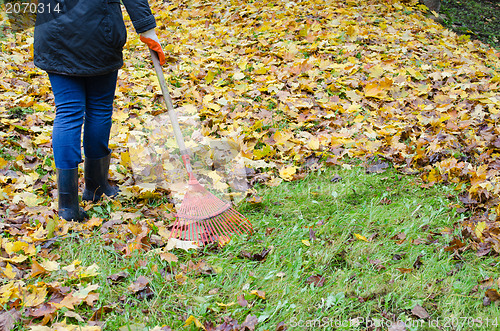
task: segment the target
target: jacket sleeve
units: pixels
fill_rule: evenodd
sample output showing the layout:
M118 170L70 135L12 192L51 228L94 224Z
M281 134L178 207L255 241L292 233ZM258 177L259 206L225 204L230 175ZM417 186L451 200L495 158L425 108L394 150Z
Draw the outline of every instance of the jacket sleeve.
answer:
M156 22L148 3L148 0L122 0L130 17L134 27L137 33L142 33L148 30L152 29L156 27Z

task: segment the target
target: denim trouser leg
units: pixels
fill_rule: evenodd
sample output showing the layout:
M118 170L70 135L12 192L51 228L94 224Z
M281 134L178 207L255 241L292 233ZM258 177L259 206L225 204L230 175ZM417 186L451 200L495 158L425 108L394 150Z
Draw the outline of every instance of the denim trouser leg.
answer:
M110 131L112 123L112 117L113 103L117 79L117 75L118 71L102 76L87 77L86 81L86 89L87 93L86 100L86 111L85 115L83 145L85 156L89 158L96 159L107 156L110 152L108 146Z
M81 138L82 126L85 121L84 134L84 149L86 157L95 158L103 157L109 154L108 144L114 95L117 78L117 71L108 74L99 76L87 77L70 76L48 73L55 98L56 110L56 115L53 128L52 143L56 167L60 169L75 169L81 161Z

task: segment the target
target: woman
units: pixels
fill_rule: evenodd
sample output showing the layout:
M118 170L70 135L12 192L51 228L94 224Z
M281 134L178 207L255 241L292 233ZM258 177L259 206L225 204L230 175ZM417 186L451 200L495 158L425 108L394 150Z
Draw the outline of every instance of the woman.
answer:
M108 183L108 175L111 152L108 146L111 123L112 110L118 70L123 64L122 50L127 36L119 0L39 0L38 11L34 37L34 64L48 73L55 99L56 113L53 127L52 144L55 164L57 169L57 181L59 196L59 216L65 220L82 221L88 216L79 206L78 193L78 164L82 162L81 151L81 138L83 126L83 145L85 157L84 171L85 185L82 199L96 202L105 194L112 197L117 195L119 188ZM147 0L122 0L141 40L158 53L161 64L166 60L155 31L156 23Z

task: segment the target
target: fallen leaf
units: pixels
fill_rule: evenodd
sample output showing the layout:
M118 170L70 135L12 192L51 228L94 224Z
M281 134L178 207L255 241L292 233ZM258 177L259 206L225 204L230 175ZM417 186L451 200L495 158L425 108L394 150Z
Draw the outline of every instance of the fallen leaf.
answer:
M256 326L258 322L258 318L256 316L252 315L247 315L244 322L241 325L242 330L247 330L254 331Z
M163 253L161 253L160 256L161 260L165 261L169 263L176 262L178 262L178 260L177 256L171 253L167 252Z
M319 275L312 275L306 279L306 284L314 284L314 286L319 287L323 287L326 280L323 276Z
M246 258L250 260L257 261L262 261L266 258L268 254L271 250L271 248L266 248L268 249L263 249L262 252L258 253L250 253L245 251L241 251L240 254L241 257Z
M491 302L500 301L500 295L496 289L487 289L485 293L486 297L490 299Z
M430 316L426 310L424 308L417 304L411 309L412 314L421 319L426 319Z
M365 236L355 233L354 232L354 236L359 240L363 240L362 241L368 242L368 240Z
M199 249L200 247L193 241L185 241L174 238L170 238L167 243L167 244L164 250L169 251L175 248L177 248L182 249L187 251L190 249Z
M64 313L64 316L72 318L74 318L80 322L84 323L84 319L78 314L72 311L68 311Z
M264 300L266 299L265 296L265 292L263 291L257 290L253 290L249 293L255 295Z
M187 319L184 324L184 327L188 326L194 323L195 326L204 330L206 330L206 329L198 319L192 315L190 315Z
M14 329L15 325L20 319L22 317L22 313L16 309L12 309L8 311L4 311L0 313L0 330L3 331L9 331Z
M238 296L237 299L238 304L243 307L247 307L249 305L243 294L242 294Z
M121 272L114 274L108 276L107 279L111 280L113 282L119 282L123 280L129 276L128 272L122 271Z
M149 283L151 281L142 275L138 277L136 281L130 284L127 289L131 292L134 293L144 290Z

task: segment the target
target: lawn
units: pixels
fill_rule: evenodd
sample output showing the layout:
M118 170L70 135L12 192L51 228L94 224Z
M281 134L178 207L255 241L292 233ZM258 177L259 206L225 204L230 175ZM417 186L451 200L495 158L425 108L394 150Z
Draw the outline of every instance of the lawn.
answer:
M473 251L457 252L447 249L452 238L461 238L459 223L466 216L458 213L455 187L436 185L428 189L422 188L420 179L388 170L382 173L368 173L360 166L328 167L311 174L301 181L287 182L275 188L261 187L257 190L263 202L255 204L245 203L238 208L254 223L255 234L234 239L222 248L215 244L196 250L173 249L165 256L165 249L135 250L128 258L118 251L123 247L123 238L113 237L104 238L98 229L86 239L76 236L54 241L62 265L68 265L77 260L84 266L99 265L99 274L86 280L72 279L59 271L39 279L47 283L58 280L69 286L99 284L99 299L92 310L83 304L75 310L84 321L93 319L105 323L105 330L144 330L166 325L174 329L195 329L199 329L188 319L191 315L208 329L222 323L243 323L248 316L255 316L250 325L256 324L256 330L273 330L283 325L292 329L315 329L335 325L347 330L375 330L377 326L406 323L408 330L434 330L453 324L454 330L489 329L499 316L498 304L483 306L486 287L498 288L491 280L497 277L499 259L492 257L477 257ZM89 210L102 209L113 209L111 202L103 202ZM57 313L53 323L62 322L66 308ZM142 275L150 282L144 286L138 286ZM102 309L103 314L95 319L97 308Z

